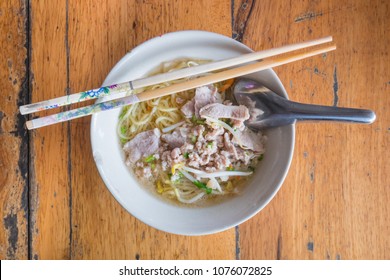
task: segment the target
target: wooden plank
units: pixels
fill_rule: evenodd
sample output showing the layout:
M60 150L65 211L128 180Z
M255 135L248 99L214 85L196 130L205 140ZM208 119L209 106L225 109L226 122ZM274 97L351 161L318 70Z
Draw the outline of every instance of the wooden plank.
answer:
M388 259L390 255L390 213L389 200L390 196L389 163L389 112L390 98L388 92L390 88L389 46L390 7L388 1L305 1L300 6L280 1L255 1L243 30L235 26L235 30L240 31L243 42L256 50L333 34L338 48L335 52L275 69L292 99L301 102L349 107L370 108L377 112L377 120L373 125L331 124L298 124L296 134L295 154L289 174L282 188L272 202L260 213L240 227L240 250L242 259ZM236 14L235 19L240 18L240 12L241 1L234 1Z
M0 97L0 202L0 215L1 219L0 230L0 259L28 259L28 135L24 127L25 118L18 115L18 106L28 101L28 76L26 72L28 67L27 52L28 41L27 37L28 21L26 1L0 1L0 8L0 81L1 92Z
M30 198L31 216L30 228L31 232L31 259L65 259L70 257L70 181L68 171L69 144L68 133L68 123L57 125L33 131L31 135L31 176L30 180L31 190ZM67 26L66 11L66 0L60 1L31 1L31 65L32 77L31 100L35 102L66 95L67 91L67 43L66 30ZM45 112L38 115L45 115L54 112Z
M72 258L77 259L220 259L235 259L235 229L214 235L199 237L187 237L168 234L147 226L124 211L107 190L99 176L93 161L89 139L90 119L86 118L71 122L72 198ZM231 36L230 0L207 1L112 1L108 4L104 1L79 1L69 0L70 87L72 92L99 86L113 65L127 52L133 47L152 37L171 31L186 29L197 29L214 31Z

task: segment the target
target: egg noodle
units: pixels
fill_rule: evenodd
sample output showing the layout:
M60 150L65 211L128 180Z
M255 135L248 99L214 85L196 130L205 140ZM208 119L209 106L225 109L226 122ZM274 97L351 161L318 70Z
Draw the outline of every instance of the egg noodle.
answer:
M194 96L195 89L177 93L166 96L130 105L124 108L120 116L117 131L122 142L127 142L141 132L152 129L156 127L161 130L184 120L184 119L179 110L179 104L175 101L178 96L185 102L192 99ZM154 71L148 75L151 76L197 65L207 62L206 60L177 60L175 61L163 63L159 69ZM188 78L184 78L143 88L142 90L136 91L134 93L166 87L175 84L188 80Z

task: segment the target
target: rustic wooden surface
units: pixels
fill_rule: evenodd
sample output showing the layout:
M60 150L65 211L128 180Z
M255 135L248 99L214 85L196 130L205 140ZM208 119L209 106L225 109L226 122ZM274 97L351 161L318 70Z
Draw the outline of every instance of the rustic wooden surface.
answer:
M390 131L390 3L385 0L303 1L299 3L281 0L267 1L235 0L171 1L143 0L124 1L26 0L6 0L0 2L0 197L1 204L0 259L390 259L390 168L388 163ZM185 29L207 30L230 36L257 50L329 35L333 36L338 48L335 52L280 67L275 69L291 98L296 101L338 106L369 108L377 112L377 120L372 126L326 123L297 124L295 151L290 171L279 193L266 208L250 220L235 228L215 235L192 237L172 235L150 228L124 211L107 190L94 167L89 138L89 118L40 129L29 133L24 128L25 118L17 114L19 105L99 86L115 63L135 46L150 38L167 32Z

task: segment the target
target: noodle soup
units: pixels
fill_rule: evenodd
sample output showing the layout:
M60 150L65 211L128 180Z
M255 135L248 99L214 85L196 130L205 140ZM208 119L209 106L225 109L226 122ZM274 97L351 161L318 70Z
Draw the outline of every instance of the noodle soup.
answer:
M209 202L216 203L221 200L239 194L243 184L253 173L258 163L263 158L264 150L263 142L265 138L260 132L256 133L245 127L244 122L253 116L253 108L241 105L234 105L229 97L229 92L234 80L229 80L219 83L201 87L125 107L121 112L117 129L126 157L126 165L143 184L149 186L154 193L170 201L186 205L204 205ZM165 63L149 75L153 75L200 64L206 61L185 59ZM148 90L168 86L173 83L178 83L184 80L179 80L157 85L142 90Z

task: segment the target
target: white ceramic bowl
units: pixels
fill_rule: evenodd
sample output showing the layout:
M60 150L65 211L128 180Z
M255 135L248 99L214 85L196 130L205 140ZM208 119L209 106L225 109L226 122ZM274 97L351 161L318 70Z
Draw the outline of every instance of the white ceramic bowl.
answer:
M241 194L234 198L215 205L203 208L194 208L182 207L168 203L151 193L138 183L124 163L124 157L116 130L120 108L96 114L92 117L91 132L92 151L98 170L107 187L115 198L129 213L145 223L160 230L172 233L186 235L201 235L214 233L226 230L240 224L253 216L269 203L281 186L287 174L293 154L295 131L292 125L269 130L266 134L268 138L264 159ZM136 79L145 75L163 62L185 57L219 60L237 56L251 51L248 47L230 38L218 34L200 31L181 31L163 35L150 40L135 48L121 59L108 75L103 85L107 85ZM288 97L279 79L271 69L250 75L276 92Z

